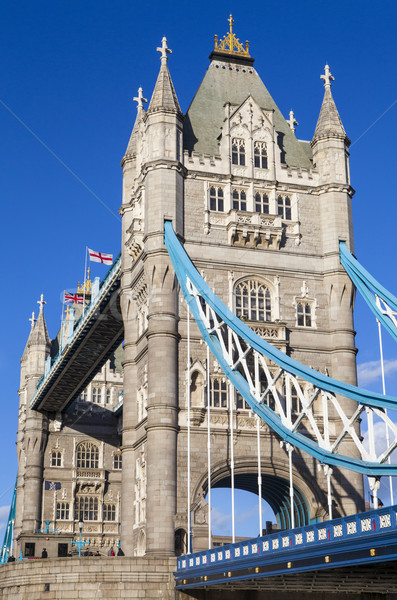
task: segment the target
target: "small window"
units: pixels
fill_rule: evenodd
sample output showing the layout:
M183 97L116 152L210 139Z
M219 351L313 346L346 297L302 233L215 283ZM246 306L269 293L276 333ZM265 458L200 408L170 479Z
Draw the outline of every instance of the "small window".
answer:
M113 504L104 504L103 507L103 520L106 521L115 521L116 519L116 506Z
M246 194L244 190L233 190L233 209L235 210L246 211L247 209Z
M222 188L216 188L212 186L210 189L210 210L213 211L217 211L222 212L224 209L224 193Z
M244 140L238 139L233 139L232 144L232 164L237 165L245 166L245 144Z
M106 404L110 404L111 402L111 390L112 389L108 388L106 390Z
M254 147L254 164L256 168L267 169L268 167L267 155L267 151L266 144L262 142L255 142Z
M284 197L279 196L277 201L278 207L278 215L282 217L282 219L287 220L291 220L291 201L289 197L282 198Z
M119 470L122 469L122 455L118 453L114 455L113 463L113 467L115 470Z
M30 542L26 542L25 545L25 551L24 555L25 557L29 557L31 558L35 556L35 543Z
M59 451L52 451L51 456L51 466L54 467L61 467L62 465L62 453Z
M250 406L249 405L244 399L241 395L241 394L237 392L236 397L236 408L239 410L251 410Z
M304 302L297 302L297 326L312 327L312 311L311 304Z
M269 214L269 199L266 193L256 193L255 196L255 212L265 214Z
M88 394L87 389L84 389L81 393L79 397L79 400L83 402L86 402L88 398Z
M101 389L96 387L94 387L92 391L92 399L93 403L101 403Z
M211 407L216 408L227 408L227 401L228 397L227 388L227 383L224 378L218 377L220 378L212 378L210 384L211 390L210 399L211 403Z
M69 503L63 502L61 502L56 504L56 519L59 520L69 520Z

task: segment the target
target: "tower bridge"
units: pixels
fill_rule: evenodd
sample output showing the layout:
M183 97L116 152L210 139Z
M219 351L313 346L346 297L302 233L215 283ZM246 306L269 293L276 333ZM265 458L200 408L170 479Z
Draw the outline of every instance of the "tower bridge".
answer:
M236 38L230 16L230 30L222 40L216 39L206 74L184 116L167 66L171 52L165 37L160 45L160 71L147 111L142 89L138 90L136 119L123 160L122 250L101 284L96 280L89 303L77 321L72 309L55 339L49 337L41 299L39 317L32 327L21 362L17 485L1 561L13 552L20 560L0 568L1 598L16 598L14 585L27 597L36 581L39 600L50 590L60 599L69 584L69 598L84 593L127 599L139 595L148 598L199 597L243 597L246 591L308 594L350 592L397 593L394 563L397 551L396 506L378 508L379 478L397 474L391 456L397 445L396 398L357 388L353 312L355 284L388 332L395 336L397 299L370 276L354 257L348 139L331 93L332 74L325 65L324 98L311 143L297 139L295 115L283 116L254 68L250 50ZM258 530L263 533L262 500L267 500L277 518L279 531L252 540L236 541L234 507L231 544L213 547L211 490L230 486L233 506L235 488L258 493ZM62 558L78 536L102 557ZM376 509L365 513L363 475L368 477ZM50 571L38 560L44 534L49 551ZM375 428L381 423L387 444L380 451L375 445ZM125 554L114 562L105 555L119 545ZM363 418L368 429L368 444L364 444L360 429Z

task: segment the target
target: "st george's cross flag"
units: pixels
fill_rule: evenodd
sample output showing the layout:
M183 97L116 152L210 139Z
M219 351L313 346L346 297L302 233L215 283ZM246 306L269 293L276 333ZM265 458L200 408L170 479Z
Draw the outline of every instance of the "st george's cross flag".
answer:
M88 248L89 256L90 261L95 262L97 262L108 265L111 265L113 261L113 255L94 251Z
M81 294L75 294L64 291L64 302L67 303L72 302L76 304L83 304L84 302L84 296Z

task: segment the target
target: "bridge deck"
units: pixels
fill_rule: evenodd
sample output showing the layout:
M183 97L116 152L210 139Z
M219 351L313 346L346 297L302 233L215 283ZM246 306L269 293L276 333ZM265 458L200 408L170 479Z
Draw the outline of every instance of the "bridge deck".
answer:
M121 275L121 261L119 257L109 271L102 283L97 297L94 302L87 307L83 315L77 323L71 340L55 359L47 376L40 382L37 392L31 401L31 408L40 411L55 412L64 410L71 401L87 386L89 382L102 366L110 355L123 340L124 330L119 298L119 291Z
M385 508L291 530L278 532L270 535L180 557L175 577L177 589L241 586L247 587L247 583L260 586L265 578L347 567L387 562L397 559L397 506Z

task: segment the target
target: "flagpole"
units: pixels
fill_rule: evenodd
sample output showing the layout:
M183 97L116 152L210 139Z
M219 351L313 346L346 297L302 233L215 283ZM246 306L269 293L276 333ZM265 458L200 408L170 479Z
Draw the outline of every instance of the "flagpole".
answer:
M87 263L87 247L88 249L87 245L85 248L85 264L84 271L83 290L83 307L82 311L84 315L85 305L85 292L86 284L85 286L86 281Z

